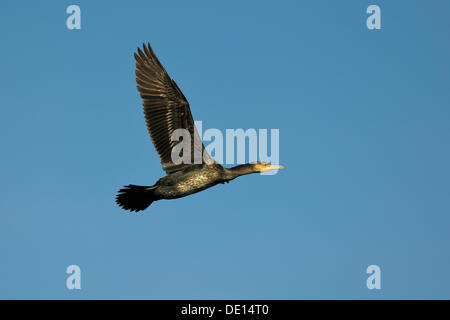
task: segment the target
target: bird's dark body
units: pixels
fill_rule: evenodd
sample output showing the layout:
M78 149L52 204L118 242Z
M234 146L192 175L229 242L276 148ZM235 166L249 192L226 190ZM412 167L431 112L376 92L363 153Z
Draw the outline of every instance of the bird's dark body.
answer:
M139 48L135 54L136 66L136 77L137 87L143 102L143 108L148 131L154 146L160 158L162 167L167 174L156 182L153 186L147 186L129 185L119 190L116 199L117 204L126 210L139 211L146 209L152 202L163 199L174 199L184 197L201 191L220 183L228 182L239 176L280 168L261 162L239 165L229 169L223 167L210 157L202 143L199 144L195 142L201 140L196 130L188 102L178 86L169 76L157 58L150 45L143 45L143 51ZM200 164L172 161L172 153L177 143L172 137L177 129L182 129L189 134L191 143L190 153L190 159L195 161L196 155L200 152L202 159ZM185 154L183 149L183 160Z
M223 168L219 165L213 164L211 165L203 164L201 165L196 165L190 168L170 174L158 180L153 187L155 197L162 199L174 199L184 197L201 191L211 187L219 183L225 182L223 175Z

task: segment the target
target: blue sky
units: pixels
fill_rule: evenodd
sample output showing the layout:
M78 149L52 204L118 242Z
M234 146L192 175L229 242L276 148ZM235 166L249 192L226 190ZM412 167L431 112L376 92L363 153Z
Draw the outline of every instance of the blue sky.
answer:
M450 212L450 122L449 1L309 1L213 1L196 2L130 1L113 3L109 1L1 1L0 8L1 69L0 78L1 96L0 139L1 143L0 298L75 299L335 299L450 298L449 216ZM188 98L195 119L203 121L203 128L280 128L280 162L287 168L274 176L251 175L180 200L156 202L142 214L127 214L113 203L116 190L129 183L151 185L164 174L145 128L140 99L135 87L133 51L143 42L150 41L160 60ZM379 4L382 14L382 30L367 30L365 10L371 4ZM80 5L82 15L81 30L66 29L66 7L72 4ZM66 267L73 264L81 266L82 290L66 289ZM366 268L373 264L381 266L381 290L366 289Z

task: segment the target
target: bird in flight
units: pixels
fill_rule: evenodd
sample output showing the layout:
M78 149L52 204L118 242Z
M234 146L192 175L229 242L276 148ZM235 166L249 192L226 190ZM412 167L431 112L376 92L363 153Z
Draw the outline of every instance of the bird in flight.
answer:
M207 152L202 144L194 123L189 104L187 100L175 82L169 76L159 61L149 43L147 45L143 44L143 49L138 48L134 55L136 62L136 74L137 88L143 101L143 107L147 128L154 146L160 158L163 170L168 174L161 178L153 186L128 185L119 190L116 199L117 204L124 209L137 212L146 209L152 202L163 199L174 199L184 197L201 191L220 183L228 182L240 176L255 173L284 168L280 165L274 165L260 161L236 166L228 169L216 162ZM187 162L173 161L172 150L177 145L177 141L173 141L172 136L176 129L183 129L190 137L191 148L187 148L191 153L191 160L196 157L196 161Z

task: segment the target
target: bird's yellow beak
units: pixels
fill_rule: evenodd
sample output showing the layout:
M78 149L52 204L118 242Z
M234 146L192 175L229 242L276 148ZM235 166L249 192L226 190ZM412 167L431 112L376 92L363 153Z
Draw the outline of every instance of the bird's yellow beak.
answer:
M262 166L261 171L262 172L264 172L272 170L277 170L284 169L284 166L280 165L276 165L269 164Z

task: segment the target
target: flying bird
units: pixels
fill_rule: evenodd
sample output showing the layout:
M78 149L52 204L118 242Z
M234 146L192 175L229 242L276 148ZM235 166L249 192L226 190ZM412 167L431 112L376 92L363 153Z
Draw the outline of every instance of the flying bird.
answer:
M136 63L136 76L137 88L143 101L143 107L147 128L154 146L160 158L163 170L168 174L161 178L153 186L141 186L130 184L119 190L116 199L117 204L124 209L137 212L146 209L152 202L163 199L174 199L184 197L201 191L220 183L226 183L240 176L255 173L278 169L283 169L283 166L258 161L258 162L240 165L230 168L225 168L215 161L207 152L202 144L194 123L189 104L187 100L175 82L171 79L149 44L143 44L143 49L138 48L134 55ZM184 129L191 137L191 159L197 158L195 162L187 163L172 160L172 151L178 141L172 141L172 135L176 129Z

